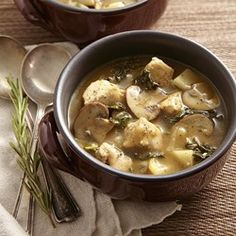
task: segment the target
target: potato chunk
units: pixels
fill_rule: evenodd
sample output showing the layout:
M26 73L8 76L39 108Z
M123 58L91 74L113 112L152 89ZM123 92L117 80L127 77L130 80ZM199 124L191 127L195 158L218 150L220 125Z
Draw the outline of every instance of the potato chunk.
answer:
M186 168L194 165L194 161L193 150L175 150L173 151L168 153L168 155L174 159L180 164L182 168Z
M162 147L162 135L160 129L150 122L145 118L140 118L140 119L134 122L128 124L124 131L124 141L123 146L128 149L139 150L144 150L159 151Z
M95 0L79 0L78 3L91 7L94 7L95 5Z
M156 175L161 175L168 174L169 169L168 166L162 163L156 158L151 158L149 162L149 164L148 168L151 173L151 174Z
M201 76L189 69L186 69L178 76L173 80L173 84L177 87L182 90L186 90L191 89L192 85L196 83L198 83L202 81Z
M122 102L124 101L125 91L122 89L121 89L116 85L106 80L98 80L94 82L93 82L88 86L83 95L84 103L85 104L91 103L94 102L99 102L106 105L113 105L118 102Z
M161 102L160 105L161 110L162 110L169 115L176 115L181 112L182 109L184 105L183 104L181 96L181 92L177 92L168 96L168 98Z
M125 5L122 1L118 1L116 2L112 2L109 4L108 4L102 8L110 9L113 8L120 8L125 6Z
M102 162L107 163L114 168L123 171L130 171L130 170L132 166L132 159L124 154L121 150L116 147L115 146L108 143L104 142L98 149L96 153L97 158L102 161Z
M151 61L146 65L145 70L150 73L150 76L153 81L157 83L162 87L170 87L172 78L173 76L174 70L160 59L156 57L153 57Z

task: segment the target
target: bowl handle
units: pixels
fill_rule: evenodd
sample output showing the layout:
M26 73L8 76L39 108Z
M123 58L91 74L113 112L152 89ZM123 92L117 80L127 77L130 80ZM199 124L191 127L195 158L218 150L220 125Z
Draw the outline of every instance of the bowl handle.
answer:
M22 0L14 0L18 8L22 13L27 20L35 24L40 25L45 25L46 23L43 16L39 10L35 2L36 1Z
M69 173L77 177L78 177L78 173L77 175L72 162L72 159L66 155L63 149L59 140L60 135L56 124L54 116L52 111L51 111L44 116L39 125L39 148L40 152L45 159L53 166L59 169Z

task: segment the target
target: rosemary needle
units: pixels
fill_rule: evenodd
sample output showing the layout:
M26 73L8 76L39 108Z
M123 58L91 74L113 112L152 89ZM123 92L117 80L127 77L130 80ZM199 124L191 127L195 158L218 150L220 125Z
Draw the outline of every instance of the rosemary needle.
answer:
M52 217L51 193L42 187L40 179L38 175L38 168L41 161L39 154L37 152L30 154L31 141L32 137L27 125L26 116L28 109L28 98L23 96L23 92L18 80L8 77L7 80L9 85L11 89L10 97L12 102L14 106L14 112L12 124L13 131L17 142L11 142L10 145L15 151L18 155L17 163L24 172L26 176L24 183L26 188L36 201L45 214L48 216L54 228L55 226Z

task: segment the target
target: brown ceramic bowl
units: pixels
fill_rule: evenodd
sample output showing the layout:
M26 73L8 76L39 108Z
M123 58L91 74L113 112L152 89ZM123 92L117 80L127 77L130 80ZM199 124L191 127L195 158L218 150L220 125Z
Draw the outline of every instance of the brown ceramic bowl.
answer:
M80 44L87 44L90 42L102 37L119 32L138 29L146 29L155 23L163 13L167 4L167 0L141 0L137 3L122 8L107 10L83 9L73 7L60 3L56 0L14 0L19 9L25 17L28 20L34 24L40 25L47 29L68 40Z
M199 191L205 186L212 181L223 166L229 154L230 148L236 136L236 84L232 75L221 61L207 49L192 41L175 35L151 31L132 31L106 37L91 44L76 55L68 64L61 75L55 92L54 111L54 119L52 113L45 116L40 126L40 144L42 152L49 162L56 167L72 174L88 182L96 188L114 198L121 199L135 199L153 201L163 201L181 199L188 197ZM164 176L142 175L122 172L111 167L101 162L81 148L75 140L68 126L68 106L72 95L74 91L88 73L99 66L109 61L122 57L130 56L133 55L154 55L173 59L195 68L200 72L205 75L213 82L226 105L227 131L222 143L212 156L192 167L176 173ZM66 156L58 141L58 137L64 141L67 155Z

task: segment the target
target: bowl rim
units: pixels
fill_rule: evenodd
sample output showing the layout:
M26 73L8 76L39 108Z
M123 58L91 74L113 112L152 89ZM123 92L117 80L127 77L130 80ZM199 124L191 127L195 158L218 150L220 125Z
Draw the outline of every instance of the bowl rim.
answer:
M90 9L76 7L68 5L68 4L60 2L57 0L45 0L50 4L57 6L55 7L63 8L63 9L75 12L80 12L98 14L102 14L119 13L131 10L139 7L149 2L151 0L141 0L138 2L130 4L124 7L111 9L94 9L88 8Z
M64 118L63 111L62 107L60 102L62 98L63 85L67 78L67 75L70 71L70 69L77 60L85 55L86 55L87 51L94 50L93 48L99 47L108 41L113 40L119 40L119 38L125 37L131 35L138 37L145 34L146 38L149 35L155 35L155 37L167 37L173 40L180 40L184 43L189 43L208 54L209 56L217 62L218 66L221 66L227 74L229 78L228 82L233 86L236 92L236 81L233 75L222 61L214 54L205 47L194 41L178 35L164 32L159 32L151 30L136 30L134 31L128 31L108 36L98 40L94 42L75 55L70 61L64 69L59 79L55 90L54 101L54 114L55 118L59 131L63 136L67 143L77 155L85 161L88 162L96 168L110 173L126 179L142 181L146 182L149 181L170 181L179 179L194 175L209 167L228 152L236 137L236 120L231 121L233 122L234 130L228 130L224 139L213 155L199 163L189 168L176 172L172 174L158 176L154 175L135 174L118 170L102 162L97 159L92 155L85 151L75 140ZM236 93L233 94L234 98L234 102L236 105ZM234 112L236 115L236 108L234 108Z

